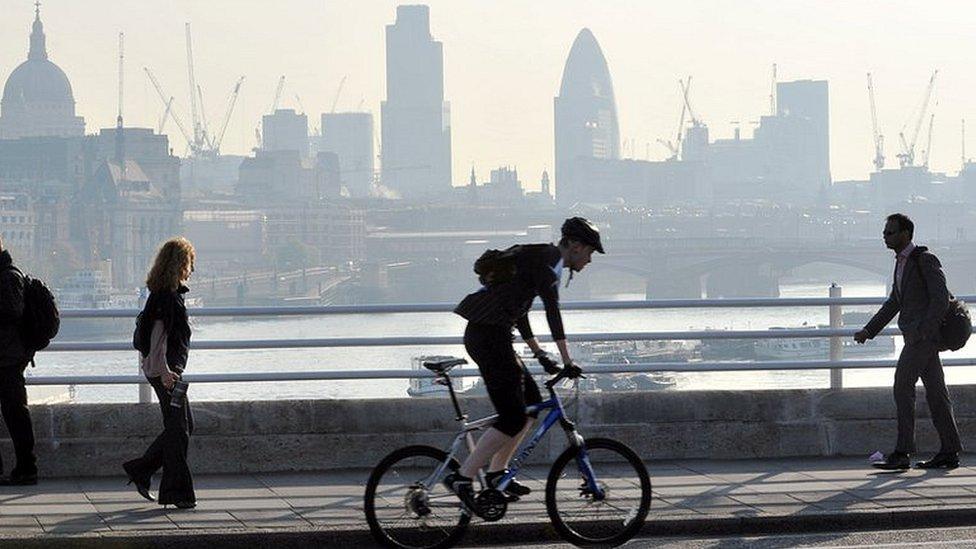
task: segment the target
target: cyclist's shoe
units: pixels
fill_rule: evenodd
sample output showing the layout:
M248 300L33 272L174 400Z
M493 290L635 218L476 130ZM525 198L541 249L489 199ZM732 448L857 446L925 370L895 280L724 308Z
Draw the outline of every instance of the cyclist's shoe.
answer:
M527 486L519 482L513 478L508 484L504 491L508 495L520 497L525 496L531 493L531 489ZM487 473L485 477L489 487L496 488L497 485L509 471L507 469L499 471Z
M472 515L477 508L472 483L472 479L464 476L457 472L452 472L446 476L443 480L444 485L459 498L466 510Z

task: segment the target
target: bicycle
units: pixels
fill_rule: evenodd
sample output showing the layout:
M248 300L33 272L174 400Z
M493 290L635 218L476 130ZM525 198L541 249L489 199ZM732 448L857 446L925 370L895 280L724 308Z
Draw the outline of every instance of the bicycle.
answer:
M405 549L439 549L453 546L462 538L474 514L486 522L496 522L505 516L509 504L517 500L504 494L504 490L551 427L559 423L568 438L569 446L553 463L546 480L545 505L549 517L561 538L577 546L615 546L630 540L643 527L651 502L651 482L644 464L633 450L618 441L604 438L584 439L566 416L562 401L554 386L567 377L564 370L544 383L551 397L544 402L527 407L527 413L549 411L495 489L487 487L483 470L474 482L483 488L476 492L476 508L469 511L441 481L448 471L456 471L461 465L455 457L465 441L469 452L474 446L473 432L492 426L497 414L470 422L460 407L449 374L450 369L468 362L462 358L447 357L422 364L437 376L436 382L447 386L460 429L447 451L424 445L407 446L390 453L373 469L366 486L364 506L367 521L375 539L386 546Z

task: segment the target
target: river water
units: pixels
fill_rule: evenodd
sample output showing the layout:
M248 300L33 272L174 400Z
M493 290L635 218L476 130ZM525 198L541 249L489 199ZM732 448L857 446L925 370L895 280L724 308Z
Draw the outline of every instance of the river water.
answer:
M305 317L247 320L210 318L193 320L195 341L219 339L358 337L384 335L460 335L464 321L455 315L443 314L394 314ZM444 354L464 356L463 347L444 346L423 348L409 347L192 351L189 357L188 373L263 372L309 370L408 369L411 357L423 354ZM761 329L776 326L828 323L827 307L806 308L704 309L605 311L571 311L563 314L567 333L631 331L684 330L710 328ZM249 400L380 397L405 397L408 380L358 380L249 383L194 383L189 391L194 400ZM722 390L827 387L829 382L829 371L752 371L740 372L676 373L674 390ZM138 373L134 352L54 352L39 355L35 375L106 375ZM71 389L73 402L136 402L138 390L135 386L79 386ZM892 369L845 370L844 386L891 386ZM821 284L789 284L781 287L782 297L827 297L827 285ZM883 296L885 286L875 283L846 283L843 296ZM973 367L947 368L946 379L951 384L976 383ZM547 332L543 314L533 313L533 325L540 334ZM131 340L131 331L98 339L108 341ZM976 349L965 349L942 356L975 356ZM643 299L642 295L621 295L618 299ZM902 347L901 339L896 337L896 352ZM869 307L851 310L873 310Z

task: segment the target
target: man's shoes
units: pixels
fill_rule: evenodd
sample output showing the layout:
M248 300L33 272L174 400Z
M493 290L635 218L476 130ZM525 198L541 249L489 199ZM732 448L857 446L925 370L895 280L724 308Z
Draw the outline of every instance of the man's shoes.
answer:
M872 466L878 469L895 471L898 470L907 470L911 468L910 457L907 453L898 452L894 452L886 456L886 460L873 462Z
M32 474L22 474L12 473L12 475L0 477L0 486L30 486L37 485L38 481L36 473Z
M504 490L504 493L511 496L520 497L525 496L531 493L531 489L527 486L512 478ZM487 473L485 477L487 483L490 488L496 488L503 478L509 471L507 469L499 471Z
M443 484L460 499L461 503L470 514L475 514L476 505L473 489L472 479L464 476L457 472L452 472L443 479Z
M960 464L958 452L939 452L932 459L925 461L920 461L915 464L915 467L919 469L953 469L958 468Z

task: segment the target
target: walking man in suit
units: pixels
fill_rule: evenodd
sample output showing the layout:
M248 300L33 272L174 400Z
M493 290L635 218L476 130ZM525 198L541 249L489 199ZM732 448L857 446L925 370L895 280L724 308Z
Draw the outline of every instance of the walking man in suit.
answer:
M950 295L946 285L945 276L938 258L924 247L912 243L914 223L905 214L895 213L887 217L883 234L885 245L896 253L896 260L893 287L890 296L866 326L854 335L855 342L861 343L874 337L899 313L898 325L905 342L896 367L894 383L894 397L896 405L898 434L895 449L885 460L872 464L878 468L888 470L906 470L911 467L910 458L915 452L915 425L916 383L920 377L926 390L926 398L934 425L940 437L941 449L931 460L916 462L915 467L925 469L952 469L959 466L960 439L951 404L938 351L939 328L949 306Z

